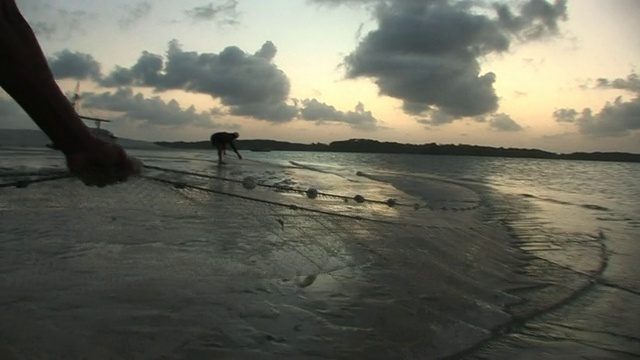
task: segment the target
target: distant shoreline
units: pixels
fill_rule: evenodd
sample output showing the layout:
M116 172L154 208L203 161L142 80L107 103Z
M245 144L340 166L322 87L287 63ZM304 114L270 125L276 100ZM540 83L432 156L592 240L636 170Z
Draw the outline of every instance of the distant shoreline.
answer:
M240 139L236 141L238 149L248 151L258 151L262 150L275 151L349 152L358 153L376 153L399 154L476 156L493 157L547 159L599 161L640 163L640 154L621 152L578 152L562 154L536 149L508 148L471 145L459 145L430 143L420 144L408 144L393 142L384 142L368 139L355 139L335 141L328 144L318 143L306 144L272 140L248 139ZM50 141L41 130L26 130L0 129L0 147L45 147ZM212 150L211 143L207 140L191 142L180 141L168 142L164 141L156 142L134 140L121 138L117 141L127 149L160 149L164 148L183 149Z
M383 142L367 139L349 139L351 140L336 141L326 144L319 143L305 144L271 140L236 140L238 149L243 150L269 149L271 151L298 151L331 152L376 153L399 154L444 155L471 156L522 158L595 161L624 162L640 162L640 154L621 152L577 152L565 154L560 154L537 149L508 148L471 145L441 145L434 143L429 143L420 145L391 142ZM198 149L202 150L211 149L210 141L186 142L182 141L172 142L154 142L160 146L169 148L186 149Z

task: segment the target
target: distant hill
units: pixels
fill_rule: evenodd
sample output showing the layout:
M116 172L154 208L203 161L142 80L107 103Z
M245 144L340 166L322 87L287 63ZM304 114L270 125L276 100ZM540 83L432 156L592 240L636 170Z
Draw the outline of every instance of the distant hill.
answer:
M51 142L47 136L40 130L31 130L23 129L19 130L5 129L0 129L0 147L44 147ZM117 142L125 149L163 149L160 146L151 142L137 140L118 138Z
M559 154L537 149L501 148L472 145L453 145L449 144L441 145L435 143L419 144L406 144L394 142L383 142L367 139L352 139L332 142L328 144L317 143L309 144L302 144L271 140L239 140L235 143L240 150L259 150L264 149L286 151L316 151L370 153L396 153L411 154L476 156L532 158L604 161L633 162L640 162L640 154L636 154L617 152L597 152L591 153L579 152L568 154ZM159 146L184 149L211 149L210 141L198 141L196 142L156 142Z

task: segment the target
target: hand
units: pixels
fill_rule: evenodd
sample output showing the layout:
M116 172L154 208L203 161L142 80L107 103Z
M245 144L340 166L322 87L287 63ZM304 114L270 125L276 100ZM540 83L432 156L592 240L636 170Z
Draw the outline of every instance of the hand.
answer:
M126 181L129 176L140 174L143 165L142 162L135 158L127 155L123 148L116 144L109 143L97 138L92 137L84 151L69 154L65 154L68 167L71 173L80 179L85 185L102 187L120 182Z

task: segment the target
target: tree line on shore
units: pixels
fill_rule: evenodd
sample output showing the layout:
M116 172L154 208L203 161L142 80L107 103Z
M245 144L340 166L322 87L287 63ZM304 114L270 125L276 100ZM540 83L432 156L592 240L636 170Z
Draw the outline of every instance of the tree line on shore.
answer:
M355 139L336 141L326 144L320 143L304 144L273 140L265 140L240 139L235 142L239 150L264 151L299 151L334 152L381 153L441 155L507 157L553 159L640 162L640 154L636 154L620 152L578 152L566 154L560 154L537 149L508 148L458 144L459 145L430 143L420 144L409 144L393 142L384 142L368 139ZM161 146L182 149L211 149L210 141L180 142L155 142Z

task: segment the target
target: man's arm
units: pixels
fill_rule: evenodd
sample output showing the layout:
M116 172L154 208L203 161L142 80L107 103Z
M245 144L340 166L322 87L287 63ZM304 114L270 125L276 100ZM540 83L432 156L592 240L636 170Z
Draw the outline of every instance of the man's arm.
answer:
M55 81L46 59L31 28L20 12L14 0L0 0L0 85L23 109L37 125L66 156L68 169L87 185L102 186L125 180L130 175L139 173L141 165L138 161L127 156L126 152L119 146L105 142L93 136L88 128L76 113L70 102L62 92Z
M232 142L229 142L229 144L233 150L237 155L239 159L242 159L242 157L238 151L235 145L234 141L230 141Z
M25 111L33 120L65 154L77 152L86 150L92 134L87 127L77 115L70 102L56 84L45 57L31 28L21 14L14 0L0 0L0 68L0 85Z

